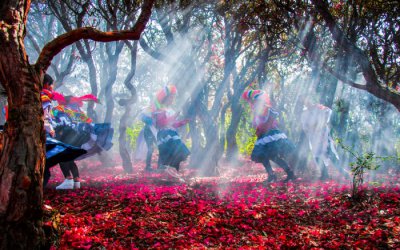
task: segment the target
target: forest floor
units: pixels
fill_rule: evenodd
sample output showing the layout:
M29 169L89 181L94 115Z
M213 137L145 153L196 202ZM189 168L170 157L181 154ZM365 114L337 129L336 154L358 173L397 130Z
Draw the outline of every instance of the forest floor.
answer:
M64 180L58 166L53 168L51 181L44 192L45 206L47 213L53 215L53 221L44 222L46 226L52 225L57 228L58 236L53 238L53 249L282 249L400 249L400 175L380 176L374 181L365 186L362 198L356 202L351 199L351 181L342 179L325 181L324 182L303 177L294 182L285 183L281 182L266 184L262 183L267 177L262 166L246 161L234 167L227 164L221 164L220 177L211 177L205 178L195 177L197 171L183 166L182 173L185 183L162 173L145 173L143 163L134 164L134 174L125 174L120 163L116 162L113 167L102 167L100 161L78 162L82 179L82 188L78 190L56 191L55 186ZM284 179L284 174L276 167L280 181Z

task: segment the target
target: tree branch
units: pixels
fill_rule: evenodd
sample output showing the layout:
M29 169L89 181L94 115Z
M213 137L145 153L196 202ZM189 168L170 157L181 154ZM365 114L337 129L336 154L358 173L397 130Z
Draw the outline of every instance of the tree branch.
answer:
M137 21L134 26L131 30L103 32L91 27L85 27L72 30L56 38L44 46L35 65L38 70L46 71L50 64L52 59L64 48L82 39L88 39L101 42L107 42L123 40L138 40L146 25L151 15L151 11L155 0L146 0L143 5L141 13Z
M140 44L143 50L147 53L152 57L157 60L161 61L165 61L166 60L166 56L163 54L157 51L152 49L142 37L139 41Z
M352 87L363 90L367 90L367 89L366 85L359 84L345 77L341 74L335 71L325 63L323 63L323 68L335 77L344 83L351 86Z
M36 52L37 52L39 55L41 51L39 46L38 44L33 37L30 32L27 32L26 35L27 39L28 38Z
M386 85L382 84L380 80L376 71L372 65L368 57L355 43L355 41L350 41L343 32L338 25L336 21L332 15L329 11L327 2L324 0L311 0L315 7L318 12L326 23L331 33L333 38L339 47L354 57L356 62L358 62L366 82L365 89L370 93L381 99L391 103L400 111L400 94L391 89Z

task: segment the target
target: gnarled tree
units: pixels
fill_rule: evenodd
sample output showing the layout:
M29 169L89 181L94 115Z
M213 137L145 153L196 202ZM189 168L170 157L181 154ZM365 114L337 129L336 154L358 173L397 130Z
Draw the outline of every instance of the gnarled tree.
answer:
M398 17L399 6L396 1L388 1L384 4L378 4L374 1L350 2L346 4L348 8L344 10L345 3L341 2L335 4L322 0L311 0L321 20L319 21L327 26L335 43L336 47L345 52L342 55L346 61L351 58L356 67L357 72L361 73L365 80L365 84L356 83L340 72L330 68L326 67L328 71L339 79L353 87L364 90L379 98L392 104L400 111L400 93L395 90L399 80L399 67L398 58L400 53L398 36L399 34L399 15ZM353 12L356 17L353 22L345 22L345 15L340 12L348 12Z
M0 2L0 45L2 49L0 53L0 81L7 93L9 110L8 126L0 138L0 242L0 249L32 249L39 248L43 244L44 234L41 224L43 198L42 183L45 155L45 139L43 127L43 113L40 99L41 81L53 58L64 48L82 39L89 39L101 42L107 42L121 40L138 40L149 19L154 0L144 0L139 18L131 30L103 32L90 27L84 27L72 30L56 38L44 46L35 64L29 64L24 45L24 39L27 32L26 27L27 16L30 8L31 0L5 0Z

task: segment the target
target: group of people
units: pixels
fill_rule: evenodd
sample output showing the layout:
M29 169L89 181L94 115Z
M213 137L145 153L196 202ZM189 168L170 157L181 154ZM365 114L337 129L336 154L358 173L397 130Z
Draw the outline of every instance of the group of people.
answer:
M286 172L285 182L297 179L292 168L296 164L298 160L297 150L295 145L279 127L278 120L279 114L273 107L270 99L267 93L261 90L246 90L241 96L250 106L252 113L252 124L255 129L257 137L251 156L252 161L262 163L268 175L267 182L272 182L277 181L277 177L271 165L271 160ZM175 86L169 85L158 91L152 105L145 110L141 115L141 119L145 125L141 132L141 134L147 146L146 163L145 171L154 171L151 165L152 155L154 151L154 145L157 144L159 152L158 169L165 169L172 175L176 176L176 173L172 174L170 166L178 171L180 163L187 158L190 153L179 136L177 128L186 124L189 120L177 120L177 114L172 110L171 106L175 99L177 91ZM313 161L321 170L321 180L328 178L328 167L334 167L346 177L350 176L344 169L339 167L332 162L330 151L336 157L338 157L332 139L329 135L329 122L332 111L323 105L311 103L308 98L305 98L302 104L303 108L300 121L307 140ZM142 140L138 139L138 145Z
M255 162L262 163L268 174L267 182L271 182L276 181L277 177L271 167L270 161L274 162L286 172L287 176L285 181L296 180L292 167L298 163L298 156L295 145L279 128L277 119L278 113L273 108L269 97L266 92L259 90L246 90L241 97L249 103L252 111L253 120L252 124L256 131L257 139L250 158ZM345 169L338 166L331 160L333 154L338 159L338 156L333 141L329 134L330 132L329 123L332 110L327 107L320 104L312 103L309 98L303 97L302 104L302 108L300 121L314 162L321 169L321 180L329 179L328 167L334 167L348 179L349 175Z
M113 131L109 123L94 123L81 109L83 102L91 101L98 102L97 98L90 94L79 97L65 96L53 90L53 79L46 73L43 82L43 89L41 93L42 104L44 112L44 127L46 131L46 162L44 176L44 187L50 178L50 168L59 163L65 179L56 189L80 189L80 184L79 170L74 160L81 159L111 148ZM178 91L174 85L167 85L157 92L151 105L142 112L141 117L144 126L138 139L138 144L145 143L147 150L145 171L150 172L162 170L177 178L182 179L179 174L180 164L190 155L190 151L182 141L177 129L188 123L188 119L178 119L179 114L174 111L172 107ZM278 120L279 114L273 107L267 92L260 90L246 90L241 96L250 106L252 114L252 124L255 129L257 137L251 156L252 161L262 163L268 175L267 182L273 182L277 180L277 176L273 170L270 161L274 162L286 172L285 182L297 179L292 168L297 157L295 145L279 127ZM329 123L332 110L320 104L314 104L307 98L302 101L303 110L299 121L306 136L313 161L321 170L321 179L328 179L328 167L334 167L346 177L350 176L347 171L333 163L331 155L338 157L332 139L329 135ZM157 169L153 169L151 163L155 145L157 146L159 154ZM52 104L53 100L59 103L55 108Z

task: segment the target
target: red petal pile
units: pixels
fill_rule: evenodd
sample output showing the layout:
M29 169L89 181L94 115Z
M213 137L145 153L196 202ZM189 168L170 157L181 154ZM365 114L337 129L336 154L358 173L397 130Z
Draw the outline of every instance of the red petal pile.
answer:
M262 184L266 177L262 167L254 164L245 164L241 167L221 166L221 177L195 178L196 170L183 168L184 183L170 177L163 173L147 173L143 171L143 164L135 165L136 174L125 175L121 166L110 168L103 168L99 162L85 162L85 167L81 166L82 188L78 190L56 191L53 187L62 181L62 175L57 166L52 170L53 178L45 192L45 204L60 212L60 241L52 248L59 249L190 249L227 248L238 249L261 248L276 249L283 248L310 249L365 248L372 247L386 249L394 249L400 246L400 194L399 177L393 175L380 184L369 188L362 201L355 203L349 199L350 183L335 181L324 182L308 180L300 180L295 183L282 183ZM280 180L284 178L279 171Z

